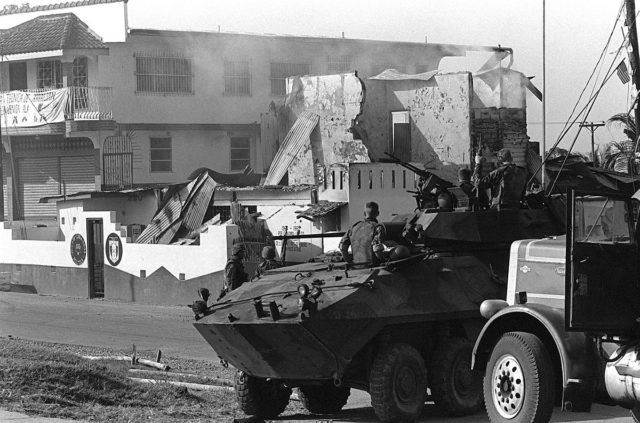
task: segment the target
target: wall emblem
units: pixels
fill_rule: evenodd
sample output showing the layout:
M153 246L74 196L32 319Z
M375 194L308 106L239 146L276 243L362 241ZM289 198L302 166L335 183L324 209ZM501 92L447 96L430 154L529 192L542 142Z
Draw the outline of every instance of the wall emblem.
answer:
M108 262L113 266L117 266L121 260L122 256L122 243L120 237L115 233L111 233L106 240L106 254Z
M70 247L70 252L72 259L76 265L81 265L85 261L86 257L86 244L84 239L81 234L74 234L71 240Z
M527 265L523 265L525 266L520 267L520 270L524 273L526 274L527 273L531 270Z

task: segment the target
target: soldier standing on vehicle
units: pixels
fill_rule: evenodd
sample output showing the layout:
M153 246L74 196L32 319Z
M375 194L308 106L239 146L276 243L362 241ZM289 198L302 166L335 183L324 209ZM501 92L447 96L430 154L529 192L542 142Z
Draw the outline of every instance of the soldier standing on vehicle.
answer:
M476 155L473 179L478 193L485 189L491 189L491 201L490 206L492 209L509 208L519 208L522 197L526 184L526 171L514 164L510 150L505 148L497 152L498 163L498 167L486 176L482 177L482 161L484 160L482 156Z
M459 186L468 198L468 205L467 210L474 210L478 208L479 200L478 201L479 196L476 188L471 181L472 173L470 169L466 168L460 168L458 171L458 180Z
M245 249L243 244L234 244L232 248L232 255L227 262L225 268L224 281L225 285L224 288L227 293L240 287L245 282L249 280L248 274L244 271L243 260L245 256Z
M340 242L339 248L346 263L356 263L361 264L374 262L374 264L378 262L378 258L374 252L374 245L381 245L383 240L383 228L378 224L377 217L379 214L379 207L377 203L373 202L368 202L365 207L364 214L365 218L353 225L351 229L343 236ZM351 258L348 252L350 245L353 253Z
M269 270L275 269L280 267L279 263L275 260L276 256L276 249L272 246L265 246L263 249L261 254L262 258L257 270L258 274L262 274Z

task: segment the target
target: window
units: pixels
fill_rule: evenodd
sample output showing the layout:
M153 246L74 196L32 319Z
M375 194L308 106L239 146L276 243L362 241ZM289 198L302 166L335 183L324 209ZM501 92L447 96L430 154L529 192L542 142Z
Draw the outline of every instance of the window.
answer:
M172 172L172 151L171 138L150 138L150 172Z
M251 76L250 61L224 61L224 82L225 86L224 95L251 96Z
M351 57L347 55L340 56L328 56L328 73L343 73L352 72Z
M270 63L271 71L270 75L271 87L271 95L286 95L286 78L299 75L308 75L310 72L310 67L308 63Z
M193 82L192 63L191 59L167 56L159 57L154 57L146 55L136 55L136 92L141 93L184 94L193 94Z
M75 87L88 87L87 57L78 57L74 59L72 66L72 80L71 85Z
M231 164L230 168L232 172L233 171L243 170L245 167L250 165L250 138L246 137L231 137Z
M37 61L37 88L63 88L62 75L62 63L58 60L49 60L45 61Z
M604 197L584 196L576 199L574 214L574 237L577 242L608 243L632 243L632 238L633 216L628 209L626 201Z

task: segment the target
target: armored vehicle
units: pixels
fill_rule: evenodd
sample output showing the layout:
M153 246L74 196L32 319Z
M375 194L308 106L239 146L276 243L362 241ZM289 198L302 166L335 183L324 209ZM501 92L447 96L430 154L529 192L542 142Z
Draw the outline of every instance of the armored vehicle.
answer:
M211 304L202 301L193 305L197 320L194 325L223 361L237 368L236 387L238 402L245 413L265 418L275 417L286 408L292 388L297 388L302 403L312 413L324 414L337 412L345 405L351 388L369 391L376 415L382 422L413 421L421 414L429 387L434 402L446 413L460 415L476 412L482 405L482 378L470 369L472 346L484 322L479 312L480 303L488 299L505 299L510 245L514 240L558 233L555 220L547 209L423 212L398 217L385 225L390 253L379 265L335 263L308 263L271 270Z

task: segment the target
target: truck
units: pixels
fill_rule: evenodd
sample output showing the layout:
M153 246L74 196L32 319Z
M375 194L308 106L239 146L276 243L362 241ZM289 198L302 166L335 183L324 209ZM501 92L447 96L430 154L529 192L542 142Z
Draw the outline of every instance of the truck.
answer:
M480 312L487 320L474 345L471 362L474 371L484 372L483 393L487 414L492 422L531 423L548 422L555 406L561 406L563 410L589 411L593 403L616 404L631 409L637 422L640 403L640 282L638 271L638 195L623 194L619 191L568 189L567 198L565 235L515 241L511 244L506 299L488 299L481 304Z

